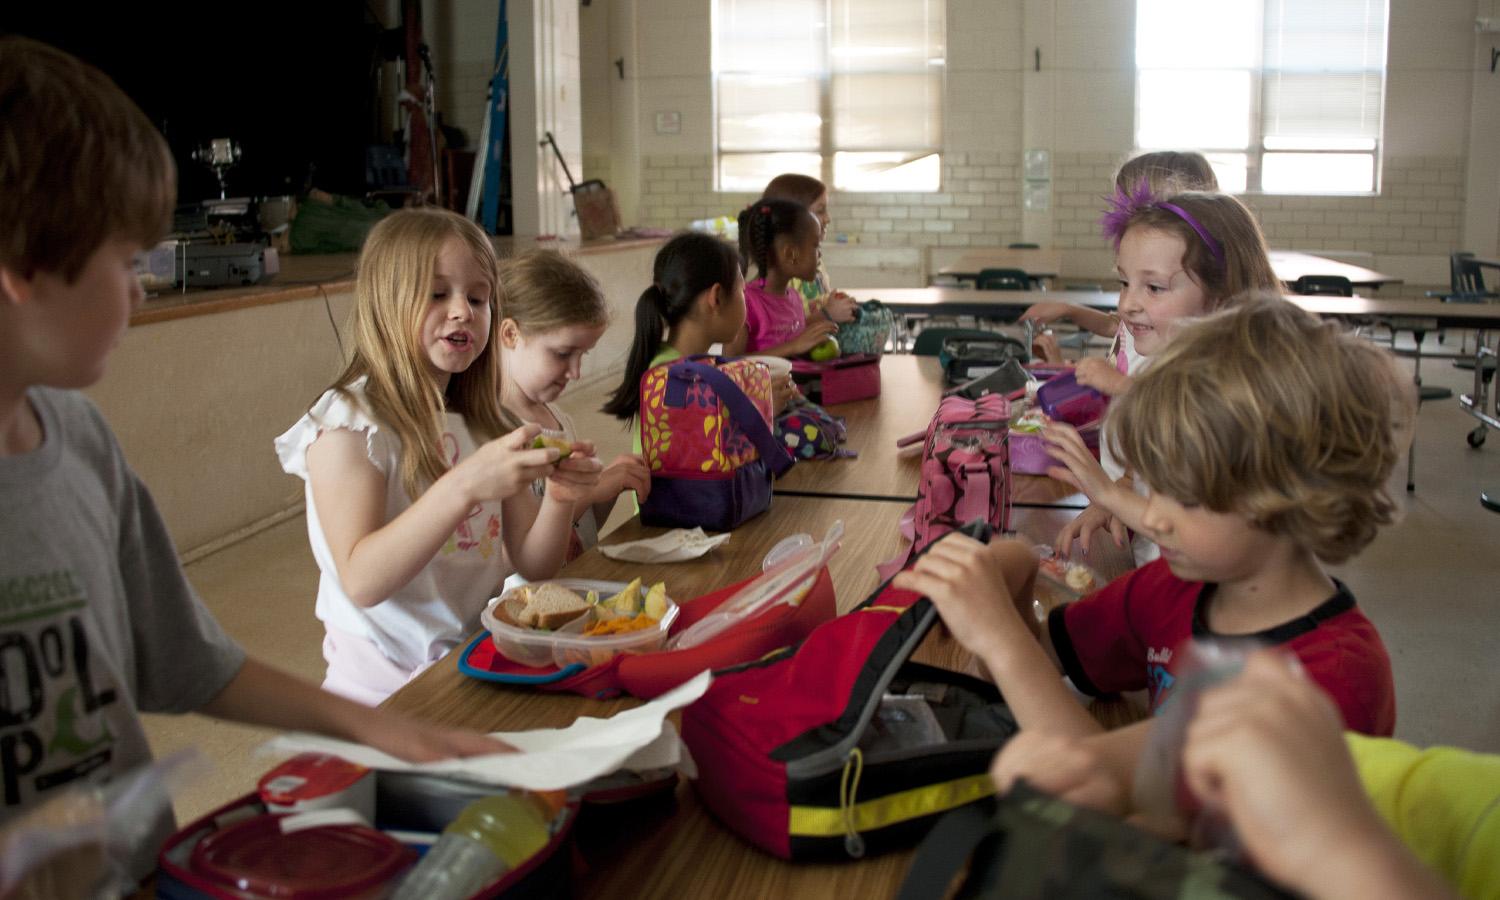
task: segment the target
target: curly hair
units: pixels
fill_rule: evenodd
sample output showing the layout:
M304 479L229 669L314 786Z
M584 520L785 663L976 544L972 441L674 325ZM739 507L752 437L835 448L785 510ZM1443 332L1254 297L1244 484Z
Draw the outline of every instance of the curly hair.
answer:
M1244 513L1259 528L1295 541L1329 564L1345 561L1370 543L1380 527L1391 522L1397 508L1385 484L1398 459L1406 393L1390 354L1305 312L1280 297L1262 294L1245 298L1233 308L1186 325L1164 353L1111 408L1106 429L1111 450L1156 492L1215 511Z

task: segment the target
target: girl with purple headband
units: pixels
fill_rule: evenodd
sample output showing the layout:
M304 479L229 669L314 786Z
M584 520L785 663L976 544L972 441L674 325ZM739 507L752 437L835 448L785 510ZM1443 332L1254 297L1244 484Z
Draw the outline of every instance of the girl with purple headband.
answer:
M1113 377L1116 373L1131 375L1140 369L1144 357L1136 353L1129 333L1124 330L1117 315L1083 306L1056 301L1043 301L1028 308L1020 319L1042 327L1063 318L1099 336L1114 338L1104 362L1082 362L1078 375L1081 382L1110 396L1123 389L1123 384ZM1122 165L1114 179L1115 190L1127 194L1145 185L1155 197L1167 197L1190 191L1218 191L1217 179L1206 157L1196 151L1153 151L1136 155ZM1057 362L1062 360L1061 352L1053 338L1048 334L1037 340L1046 361Z
M1101 222L1105 236L1115 244L1121 292L1118 311L1123 333L1143 361L1123 373L1101 358L1080 361L1078 379L1113 395L1128 391L1132 378L1166 347L1178 322L1229 307L1248 291L1280 292L1281 285L1270 265L1265 241L1254 215L1237 198L1219 193L1191 192L1162 198L1145 181L1128 191L1117 189ZM1059 533L1056 550L1066 555L1077 538L1087 553L1094 531L1104 528L1121 547L1131 531L1139 532L1139 516L1145 504L1129 474L1104 449L1096 462L1074 429L1055 423L1044 434L1055 457L1067 465L1050 473L1073 484L1089 496L1092 505ZM1138 536L1133 547L1137 564L1156 558L1156 546Z

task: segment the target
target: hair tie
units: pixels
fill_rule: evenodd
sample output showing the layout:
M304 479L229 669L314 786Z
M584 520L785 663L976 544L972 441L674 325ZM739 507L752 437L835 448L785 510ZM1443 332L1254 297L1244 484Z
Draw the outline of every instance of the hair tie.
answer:
M1144 210L1154 208L1164 209L1179 217L1199 235L1220 267L1225 266L1225 256L1221 245L1206 228L1180 206L1155 197L1147 180L1142 180L1130 191L1117 187L1115 192L1108 200L1108 207L1100 222L1103 235L1111 240L1117 252L1126 229L1135 215Z
M769 205L764 204L759 207L759 212L763 215L769 215L771 212Z

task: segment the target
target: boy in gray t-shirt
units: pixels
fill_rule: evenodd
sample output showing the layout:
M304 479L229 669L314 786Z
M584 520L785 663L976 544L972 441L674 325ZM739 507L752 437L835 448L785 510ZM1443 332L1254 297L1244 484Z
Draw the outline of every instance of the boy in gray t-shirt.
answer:
M186 581L170 539L147 490L131 471L102 416L76 390L96 382L143 294L133 268L133 256L166 233L174 205L175 167L165 143L138 108L103 74L60 51L24 38L0 37L0 825L74 784L101 783L151 758L137 712L201 712L217 717L277 728L315 731L368 744L402 758L422 760L505 751L507 745L476 733L442 728L345 700L245 656L205 610ZM171 824L168 815L134 855L135 875L146 875Z

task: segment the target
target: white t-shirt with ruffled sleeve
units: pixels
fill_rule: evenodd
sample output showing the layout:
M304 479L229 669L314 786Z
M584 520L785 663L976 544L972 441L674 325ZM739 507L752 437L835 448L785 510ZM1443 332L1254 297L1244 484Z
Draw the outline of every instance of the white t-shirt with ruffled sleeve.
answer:
M412 505L400 478L400 439L371 415L363 401L364 379L357 380L345 394L329 389L298 422L274 441L282 469L305 480L307 526L312 550L321 574L315 612L326 624L369 640L393 663L409 672L444 655L480 627L479 615L511 570L501 542L501 503L493 502L476 505L434 557L412 580L381 603L363 609L352 602L343 588L322 528L307 469L306 451L323 431L340 428L365 433L367 458L386 478L386 522L391 521ZM451 466L474 453L477 447L460 413L446 413L442 453Z

